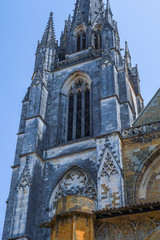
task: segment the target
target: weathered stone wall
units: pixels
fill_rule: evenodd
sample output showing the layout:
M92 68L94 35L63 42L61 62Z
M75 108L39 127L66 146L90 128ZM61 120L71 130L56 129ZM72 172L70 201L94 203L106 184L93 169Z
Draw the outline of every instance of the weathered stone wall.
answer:
M137 128L130 129L130 133L127 138L123 139L123 156L124 174L127 203L130 205L138 203L143 201L150 202L159 200L158 191L159 193L159 185L158 187L160 173L159 168L160 162L158 158L159 154L160 142L160 134L159 129L160 125L158 123L147 125ZM145 176L146 173L146 178Z

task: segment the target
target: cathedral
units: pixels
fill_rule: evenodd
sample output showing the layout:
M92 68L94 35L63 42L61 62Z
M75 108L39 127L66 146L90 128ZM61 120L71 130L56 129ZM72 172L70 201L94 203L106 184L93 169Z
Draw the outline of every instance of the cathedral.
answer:
M34 69L31 83L22 102L22 110L19 129L10 190L7 206L2 240L160 240L160 88L145 108L140 87L140 80L137 66L132 66L130 52L126 41L123 54L120 44L120 40L117 23L113 18L109 0L105 6L102 0L77 0L73 16L69 16L62 31L59 45L55 35L53 14L51 13L41 41L38 42Z

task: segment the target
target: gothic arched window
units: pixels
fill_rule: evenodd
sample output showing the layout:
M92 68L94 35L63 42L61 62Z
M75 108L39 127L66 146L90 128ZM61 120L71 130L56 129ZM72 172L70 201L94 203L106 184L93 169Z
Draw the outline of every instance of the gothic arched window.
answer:
M85 31L82 35L82 48L83 50L86 49L86 35Z
M77 36L77 51L80 51L81 49L81 37L79 33Z
M86 49L86 32L81 31L81 33L80 31L77 35L77 51L80 51Z
M101 35L96 33L95 35L94 33L94 48L97 49L101 49Z
M67 140L70 141L74 139L77 139L90 136L90 89L88 83L86 82L82 79L79 79L72 83L72 84L69 91L69 97L68 95L69 100L68 107L68 129Z

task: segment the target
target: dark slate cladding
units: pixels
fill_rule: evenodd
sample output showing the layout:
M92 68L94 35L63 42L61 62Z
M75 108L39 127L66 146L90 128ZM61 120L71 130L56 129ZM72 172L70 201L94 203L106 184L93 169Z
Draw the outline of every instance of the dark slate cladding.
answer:
M57 185L67 171L73 167L83 170L92 180L97 197L96 208L101 208L100 196L97 191L100 179L99 170L106 153L106 162L110 160L112 165L116 163L114 168L119 166L121 159L120 137L122 130L131 127L133 122L143 107L143 101L140 95L139 77L137 66L132 68L129 50L126 43L125 57L121 55L120 41L117 24L114 20L109 1L105 10L102 0L77 0L72 21L70 16L65 22L59 45L56 39L53 21L53 13L50 14L49 20L41 41L38 43L34 71L31 84L23 101L22 111L19 130L10 192L8 202L2 240L13 239L50 240L50 230L38 227L43 223L50 221L53 216L50 210L51 198ZM118 181L118 190L120 194L120 207L123 203L123 191L121 187L123 178ZM24 190L17 188L17 184L24 176ZM30 177L28 185L27 178L28 174ZM80 80L82 87L78 86ZM74 87L77 83L77 88Z

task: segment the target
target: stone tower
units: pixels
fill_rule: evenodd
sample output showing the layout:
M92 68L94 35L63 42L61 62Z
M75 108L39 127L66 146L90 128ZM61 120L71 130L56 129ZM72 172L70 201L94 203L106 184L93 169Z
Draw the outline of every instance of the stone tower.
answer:
M123 139L133 134L132 130L125 130L131 128L143 108L143 100L141 96L138 69L132 66L130 53L126 42L124 57L121 53L120 40L117 24L113 17L109 1L108 0L105 8L102 0L77 0L75 6L73 17L69 16L62 32L59 46L55 36L52 12L50 15L48 23L42 38L37 47L34 71L31 84L24 98L19 130L10 191L4 227L3 240L14 239L37 240L47 240L51 239L62 240L76 239L81 240L94 240L96 235L96 211L100 217L102 209L118 209L137 202L131 196L132 191L125 177L123 145ZM97 239L105 239L102 235L98 235Z

